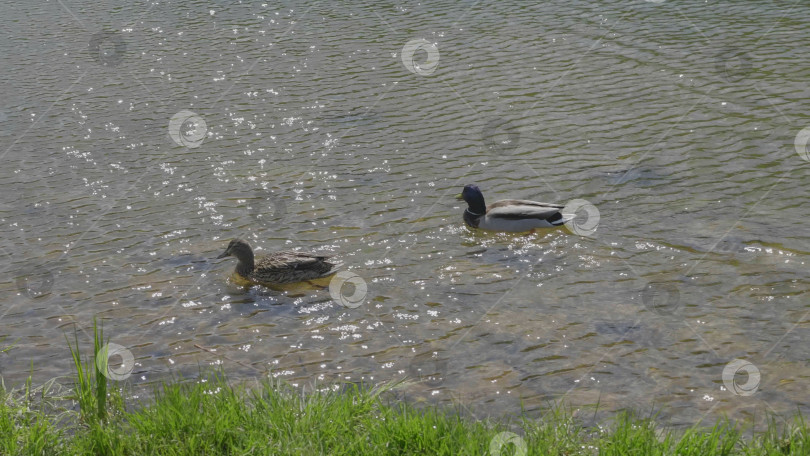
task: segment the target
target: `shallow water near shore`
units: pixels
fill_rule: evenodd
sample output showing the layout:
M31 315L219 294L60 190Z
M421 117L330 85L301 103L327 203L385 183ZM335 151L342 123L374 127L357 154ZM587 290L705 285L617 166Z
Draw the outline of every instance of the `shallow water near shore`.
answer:
M793 144L806 125L808 6L802 3L608 2L385 4L363 1L348 5L215 2L149 2L116 6L76 1L1 7L0 153L2 157L0 211L0 346L15 344L0 356L0 374L8 385L72 374L65 334L89 341L94 316L102 320L106 336L132 353L136 364L126 380L139 392L174 373L193 378L202 366L222 366L235 381L271 375L306 388L338 381L369 383L411 378L401 395L415 401L468 404L472 414L540 413L557 400L583 408L652 410L674 425L810 411L807 278L810 244L805 199L810 167ZM289 248L334 253L367 287L360 305L340 305L326 283L283 291L241 286L229 278L236 261L214 259L237 235L249 240L259 254ZM463 203L454 198L470 181L479 184L490 203L507 197L564 203L582 198L599 210L599 226L591 236L556 229L521 235L473 232L462 224ZM172 117L197 121L173 131ZM751 364L724 374L736 358ZM336 289L351 296L358 288L348 285ZM402 58L415 45L413 61Z

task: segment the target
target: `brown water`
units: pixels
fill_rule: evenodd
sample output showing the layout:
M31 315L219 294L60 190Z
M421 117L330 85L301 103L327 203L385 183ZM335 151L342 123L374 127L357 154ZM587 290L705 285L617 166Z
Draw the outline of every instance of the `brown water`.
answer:
M102 320L106 336L132 353L136 365L126 380L136 393L173 374L194 377L202 366L221 366L234 380L276 376L305 388L337 381L376 382L410 378L401 395L416 400L467 404L476 416L526 410L539 414L558 401L586 410L651 409L674 424L808 411L808 276L810 245L805 198L810 166L797 152L793 140L809 123L806 112L810 5L793 2L667 2L468 2L329 5L215 1L107 3L72 1L0 6L0 121L2 254L0 336L15 347L0 356L0 372L7 385L72 374L65 333L88 343L94 316ZM341 306L323 286L291 290L243 289L228 280L234 260L212 261L236 235L265 252L288 247L333 252L368 286L360 306ZM509 197L554 201L587 200L601 213L597 232L585 237L560 229L523 235L489 235L464 228L456 195L469 182L479 183L489 201ZM737 357L753 364L760 376L736 377L737 383L755 387L748 396L725 388L722 371ZM206 125L172 124L172 116L187 111ZM422 43L408 69L401 53Z

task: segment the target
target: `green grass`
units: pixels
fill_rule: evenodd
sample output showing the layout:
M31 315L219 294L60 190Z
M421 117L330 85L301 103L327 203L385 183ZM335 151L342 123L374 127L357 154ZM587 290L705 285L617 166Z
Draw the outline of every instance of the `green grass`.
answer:
M246 455L479 455L498 454L492 442L501 432L512 432L520 436L530 455L810 455L810 432L801 417L789 425L778 425L774 420L765 432L751 434L730 423L721 423L711 428L697 427L677 432L659 428L654 421L621 412L602 427L583 427L568 411L553 409L541 420L526 418L501 422L479 422L448 409L416 407L392 401L390 392L401 384L372 388L344 385L340 391L304 394L280 382L269 379L251 387L229 383L222 373L211 373L203 381L166 383L155 390L154 398L145 403L126 403L121 387L101 374L107 365L95 362L95 353L104 355L102 331L95 327L93 359L81 359L77 338L70 347L76 371L72 390L61 391L53 381L34 389L29 382L18 390L8 390L0 383L0 455L96 454L103 455ZM504 445L500 455L516 455L516 445Z

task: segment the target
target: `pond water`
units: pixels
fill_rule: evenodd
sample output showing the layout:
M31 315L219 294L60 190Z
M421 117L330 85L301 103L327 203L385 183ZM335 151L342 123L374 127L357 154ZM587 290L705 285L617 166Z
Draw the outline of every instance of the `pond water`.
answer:
M89 345L94 317L102 321L106 337L132 354L134 365L122 375L137 394L172 376L196 377L201 367L221 366L232 379L280 378L306 389L342 381L371 383L410 379L397 389L406 399L441 404L462 403L475 416L520 412L542 414L553 403L606 412L627 407L656 413L672 425L808 411L810 246L805 199L810 173L806 151L794 144L807 126L809 5L799 2L616 1L383 3L363 1L347 4L199 1L104 3L77 0L0 6L0 152L3 158L0 207L0 339L14 347L0 355L0 373L8 386L20 384L29 374L38 382L73 373L65 335ZM236 261L214 259L237 235L249 240L259 253L291 248L334 253L359 280L335 291L365 299L345 307L324 284L276 290L240 287L229 278ZM462 224L463 203L455 198L465 183L477 182L490 202L507 197L556 202L586 200L600 215L595 233L558 229L516 235L473 232Z

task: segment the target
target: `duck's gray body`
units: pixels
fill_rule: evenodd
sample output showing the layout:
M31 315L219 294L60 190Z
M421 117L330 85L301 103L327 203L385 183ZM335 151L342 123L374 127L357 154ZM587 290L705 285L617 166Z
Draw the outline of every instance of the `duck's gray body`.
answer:
M566 221L561 212L563 205L525 200L500 200L488 206L485 205L483 195L478 187L473 185L466 185L461 195L469 205L463 216L465 223L470 227L488 230L506 232L523 232L538 228L549 228L563 225Z

